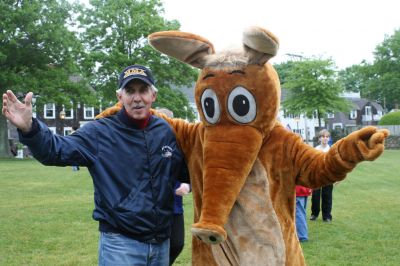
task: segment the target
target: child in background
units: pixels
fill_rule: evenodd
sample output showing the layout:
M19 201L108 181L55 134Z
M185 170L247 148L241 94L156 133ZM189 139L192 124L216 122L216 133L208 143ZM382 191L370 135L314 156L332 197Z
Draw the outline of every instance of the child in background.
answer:
M323 221L328 223L332 221L332 217L331 213L332 207L332 198L333 184L331 184L315 190L314 190L312 194L312 200L311 211L312 211L311 215L310 220L315 221L319 214L321 208L322 210L322 215ZM315 148L324 152L328 152L330 148L328 142L330 138L330 133L325 128L319 132L319 140L321 144Z
M296 185L296 229L299 241L301 242L308 241L308 229L306 215L306 211L308 196L310 196L312 191L311 189L302 186Z

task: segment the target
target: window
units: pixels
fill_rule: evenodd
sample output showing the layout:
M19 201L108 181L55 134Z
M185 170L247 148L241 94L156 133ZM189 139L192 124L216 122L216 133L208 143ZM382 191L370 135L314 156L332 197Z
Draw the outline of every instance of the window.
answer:
M64 130L64 136L70 135L73 131L72 127L64 127L64 128L63 132Z
M350 115L350 119L356 119L357 117L357 110L353 109L352 111L351 109Z
M334 118L334 113L327 113L327 118L329 119Z
M314 110L313 113L313 119L317 119L318 117L318 110Z
M343 125L340 123L334 123L332 126L334 130L339 130L343 128Z
M64 108L64 107L63 105L63 109L65 112L65 119L73 119L74 117L73 108L68 109ZM71 102L72 106L73 106L73 105Z
M55 119L55 104L53 103L49 103L44 105L44 118L49 119Z
M365 106L365 115L367 116L371 116L372 114L371 110L371 106Z
M84 106L84 119L94 119L94 107L88 107Z

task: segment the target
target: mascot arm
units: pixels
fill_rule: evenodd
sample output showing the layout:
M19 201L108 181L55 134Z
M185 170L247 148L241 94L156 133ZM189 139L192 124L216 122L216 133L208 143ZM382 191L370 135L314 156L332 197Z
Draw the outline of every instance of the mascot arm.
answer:
M198 123L190 123L185 120L177 118L171 118L164 114L156 110L152 109L152 113L157 116L167 121L171 126L175 133L178 143L186 157L188 158L192 151L197 135L197 130L201 125Z
M283 153L287 159L285 164L292 165L291 173L296 179L296 184L312 188L315 188L330 184L344 179L349 172L360 162L365 161L372 161L379 157L384 152L384 140L389 135L389 131L385 129L378 129L374 127L367 127L360 130L356 131L341 139L332 146L329 151L325 153L317 150L303 142L300 137L290 132L282 132L286 129L281 129L280 135L285 147Z
M188 156L195 141L196 137L196 131L200 124L196 124L190 123L182 119L170 118L166 115L153 109L150 110L152 114L164 119L170 124L174 131L178 142L183 151L186 156ZM122 107L122 103L118 102L113 106L105 110L95 117L99 119L114 115L115 114L120 111Z
M118 102L115 105L106 109L96 116L95 119L99 119L114 115L115 114L119 112L122 107L122 103Z

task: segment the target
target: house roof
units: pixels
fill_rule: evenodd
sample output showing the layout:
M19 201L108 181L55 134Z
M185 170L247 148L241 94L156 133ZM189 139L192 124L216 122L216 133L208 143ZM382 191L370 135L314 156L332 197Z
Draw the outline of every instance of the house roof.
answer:
M335 112L334 118L330 119L330 122L333 123L341 123L348 126L354 125L355 127L356 123L356 120L353 120L349 119L349 115L345 113L341 112L337 112L336 114Z
M375 101L373 101L363 98L349 98L355 106L357 110L362 110L366 105L370 105L374 107L375 109L379 111L383 111L383 109L381 105Z

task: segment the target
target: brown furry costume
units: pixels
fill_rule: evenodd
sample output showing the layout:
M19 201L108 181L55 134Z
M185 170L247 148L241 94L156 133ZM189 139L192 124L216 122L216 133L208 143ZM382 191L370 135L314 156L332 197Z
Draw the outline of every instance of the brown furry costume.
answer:
M335 143L327 153L322 153L304 143L299 136L285 129L276 119L279 108L280 86L278 75L268 60L276 54L278 49L278 39L266 30L258 27L252 27L245 31L243 38L244 50L238 53L232 52L215 55L213 46L208 40L193 34L174 31L155 33L149 36L150 43L156 49L183 62L202 69L195 87L196 103L203 122L194 124L177 119L167 119L174 129L179 143L185 155L190 173L194 200L193 249L192 259L193 265L305 265L304 258L295 231L295 185L317 188L343 179L360 161L376 159L384 150L383 142L389 131L368 127L355 132ZM121 108L117 106L106 111L100 116L106 116L114 113Z

